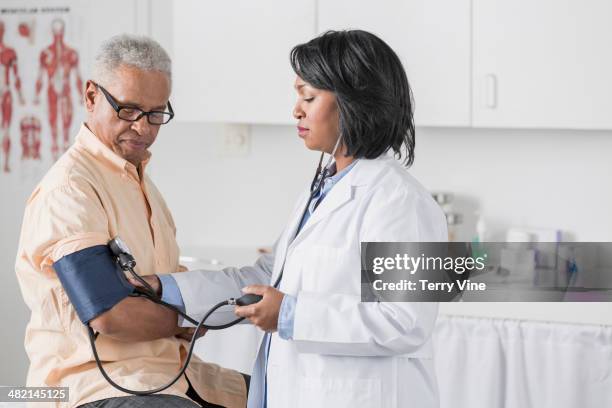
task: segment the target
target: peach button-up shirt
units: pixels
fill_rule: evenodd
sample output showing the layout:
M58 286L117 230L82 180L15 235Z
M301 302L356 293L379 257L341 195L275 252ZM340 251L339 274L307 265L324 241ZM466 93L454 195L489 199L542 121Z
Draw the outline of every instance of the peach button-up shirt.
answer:
M160 193L144 171L150 157L137 168L106 146L83 124L74 144L47 173L27 201L16 262L16 272L24 299L31 312L31 318L27 326L24 344L30 360L27 386L69 387L70 402L58 405L72 407L92 401L126 395L106 382L96 366L90 346L86 328L79 320L52 266L54 262L67 255L88 247L105 244L113 237L120 236L130 249L137 262L136 272L142 275L176 272L179 268L179 251L175 238L175 227L171 214ZM113 380L121 386L136 390L148 390L166 383L178 373L186 355L187 342L174 337L134 343L116 341L102 334L97 337L96 345L105 369ZM246 403L246 389L242 376L237 372L202 362L194 357L187 372L190 382L201 397L212 403L234 407L244 407ZM184 377L162 393L186 397L187 383Z

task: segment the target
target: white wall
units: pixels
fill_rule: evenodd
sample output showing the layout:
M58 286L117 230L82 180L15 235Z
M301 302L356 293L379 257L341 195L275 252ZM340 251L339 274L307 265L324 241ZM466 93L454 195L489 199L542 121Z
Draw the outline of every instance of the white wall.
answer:
M151 174L164 195L175 216L175 220L180 229L178 236L179 243L184 246L252 246L273 244L298 196L314 173L318 155L303 148L302 143L290 128L273 126L252 126L250 152L245 158L223 156L223 125L173 123L159 135L152 151Z
M33 180L23 179L17 171L8 175L0 173L0 324L3 333L0 345L0 359L2 363L0 371L0 384L20 385L24 384L27 367L27 358L23 347L24 331L29 318L29 313L22 299L15 273L14 267L21 224L25 202L35 184Z
M608 153L612 147L612 132L537 130L441 129L421 129L417 136L417 158L413 172L429 189L454 191L457 195L458 209L463 209L472 230L474 226L472 211L477 210L483 214L492 231L491 239L504 240L506 228L513 226L523 226L560 229L567 233L566 237L579 241L606 241L612 239L612 218L609 213L612 192L606 185L612 173L612 164L608 158Z

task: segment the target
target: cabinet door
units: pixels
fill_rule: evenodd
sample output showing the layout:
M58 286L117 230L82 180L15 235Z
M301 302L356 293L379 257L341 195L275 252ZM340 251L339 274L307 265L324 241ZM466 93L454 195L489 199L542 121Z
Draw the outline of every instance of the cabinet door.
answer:
M315 33L314 1L292 2L280 0L245 0L223 1L201 0L181 0L173 3L173 99L177 120L188 121L287 124L295 123L292 117L295 95L293 88L294 75L289 62L289 53L292 47L313 37Z
M470 0L378 0L325 0L318 3L318 31L322 32L331 29L361 29L372 32L380 37L392 47L400 57L406 70L415 100L415 121L418 126L470 126L470 118L471 75L470 68Z
M603 129L612 127L612 2L608 0L474 0L474 82L473 117L475 126L490 127L560 128Z

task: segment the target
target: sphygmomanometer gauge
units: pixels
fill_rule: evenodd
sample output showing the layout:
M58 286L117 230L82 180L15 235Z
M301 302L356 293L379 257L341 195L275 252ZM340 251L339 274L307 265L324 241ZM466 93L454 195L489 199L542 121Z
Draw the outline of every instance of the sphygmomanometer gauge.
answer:
M117 237L113 238L108 244L111 250L115 256L119 256L121 254L126 254L131 255L131 253L127 245L121 238L117 236Z

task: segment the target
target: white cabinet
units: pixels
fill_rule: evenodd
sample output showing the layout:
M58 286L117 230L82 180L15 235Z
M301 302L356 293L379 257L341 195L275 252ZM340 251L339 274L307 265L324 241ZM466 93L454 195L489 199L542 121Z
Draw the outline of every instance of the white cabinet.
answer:
M152 33L166 45L171 44L174 66L173 104L179 121L218 122L265 124L294 124L291 113L295 98L292 86L294 76L287 58L291 48L328 29L360 28L377 34L397 52L405 66L415 99L415 119L418 126L537 128L612 129L612 1L608 0L350 0L307 0L299 3L280 0L237 0L230 2L206 0L183 0L170 3L152 3Z
M471 87L470 20L470 0L382 0L378 1L364 0L323 0L318 2L318 30L358 28L373 32L384 40L398 53L406 70L415 100L415 121L418 126L470 126Z
M473 0L474 51L473 58L473 125L477 127L566 128L591 129L612 129L612 0Z
M223 1L201 0L183 0L173 2L173 103L176 113L176 120L185 121L284 124L294 123L292 112L296 97L293 88L295 76L289 62L289 54L292 47L313 37L315 33L315 1L291 2L280 0L245 0Z

